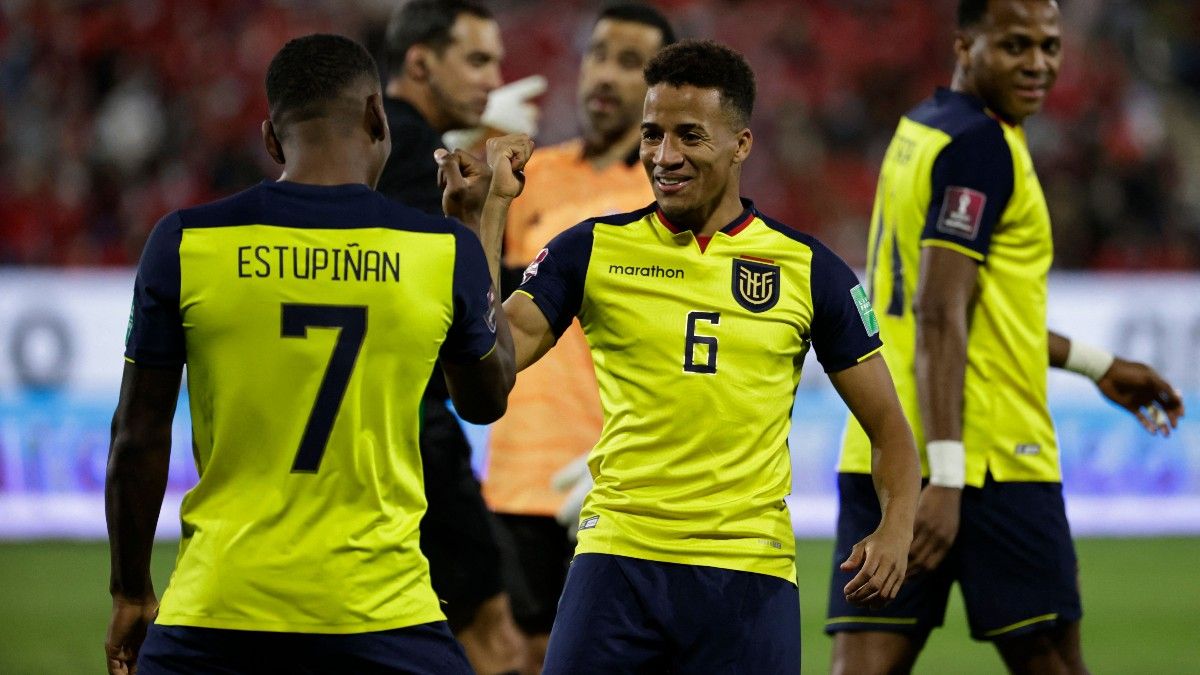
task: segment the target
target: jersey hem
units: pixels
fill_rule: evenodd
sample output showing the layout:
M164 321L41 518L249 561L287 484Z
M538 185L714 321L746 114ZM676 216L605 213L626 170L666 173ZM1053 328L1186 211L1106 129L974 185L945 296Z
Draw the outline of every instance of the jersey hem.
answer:
M336 624L315 625L280 622L231 619L223 619L219 617L193 615L171 612L159 615L155 620L157 624L203 628L268 632L318 634L337 634L344 635L392 630L445 620L445 616L438 610L399 619L382 620Z
M798 585L795 569L795 555L790 556L787 565L790 574L782 570L783 564L741 565L732 564L724 557L694 553L681 555L675 555L653 552L626 550L622 547L589 546L586 542L579 542L574 555L586 553L623 556L636 559L701 567L710 567L734 571L761 574L786 580L794 585Z

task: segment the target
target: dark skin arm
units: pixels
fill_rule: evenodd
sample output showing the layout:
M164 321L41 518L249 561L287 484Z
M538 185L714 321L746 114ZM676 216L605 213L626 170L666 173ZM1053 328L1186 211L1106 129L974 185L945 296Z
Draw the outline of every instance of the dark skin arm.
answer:
M883 607L896 597L905 578L908 552L912 541L914 517L920 488L920 467L912 432L898 400L890 374L882 357L877 354L860 363L830 375L831 382L868 435L872 445L872 477L882 512L881 522L876 530L854 546L848 558L840 565L843 571L859 571L844 588L845 598L853 604L876 609Z
M182 368L147 368L127 363L124 369L119 401L112 423L112 434L105 487L105 500L111 555L110 592L114 601L105 647L109 673L134 673L137 656L147 629L157 612L157 600L150 575L150 563L154 534L167 482L171 440L171 427L180 387Z
M914 300L914 312L917 324L915 366L919 405L926 440L961 440L963 393L967 357L968 319L977 285L978 262L964 255L943 247L929 246L922 249L919 280ZM922 491L917 513L909 570L910 575L933 569L942 561L956 538L960 520L961 489L927 485Z
M1186 410L1179 392L1150 366L1116 357L1110 367L1096 384L1104 396L1134 415L1148 433L1169 436ZM1052 367L1063 368L1066 362L1070 348L1070 340L1059 334L1049 331L1048 348L1049 363Z

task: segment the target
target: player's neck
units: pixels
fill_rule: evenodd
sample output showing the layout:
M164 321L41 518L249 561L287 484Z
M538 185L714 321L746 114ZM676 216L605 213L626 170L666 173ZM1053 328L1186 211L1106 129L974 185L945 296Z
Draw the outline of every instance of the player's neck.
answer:
M636 126L632 126L617 137L607 138L595 132L583 136L583 158L597 171L602 171L617 163L626 161L631 154L637 151L640 141L640 129Z
M739 192L736 187L727 192L714 204L702 207L693 212L677 214L663 212L674 226L692 231L696 237L710 237L740 216L744 209Z
M304 184L326 186L352 184L363 184L373 187L377 177L360 151L343 146L338 148L313 149L306 152L293 149L286 155L288 159L280 180Z

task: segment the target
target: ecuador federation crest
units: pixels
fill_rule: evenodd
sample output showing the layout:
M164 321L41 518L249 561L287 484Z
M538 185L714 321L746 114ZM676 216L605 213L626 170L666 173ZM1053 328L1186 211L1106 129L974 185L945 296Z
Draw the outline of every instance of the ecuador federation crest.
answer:
M735 300L744 308L752 312L760 313L770 309L776 305L780 296L781 269L778 265L739 258L734 258L732 268L732 293Z

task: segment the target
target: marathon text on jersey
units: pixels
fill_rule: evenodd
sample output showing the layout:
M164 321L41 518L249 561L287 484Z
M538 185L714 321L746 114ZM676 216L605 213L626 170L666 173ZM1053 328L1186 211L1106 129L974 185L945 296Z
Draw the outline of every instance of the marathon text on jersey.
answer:
M647 266L621 265L610 264L608 269L609 273L630 276L635 276L673 279L678 278L682 279L685 275L685 270L678 268L665 268L657 265Z

